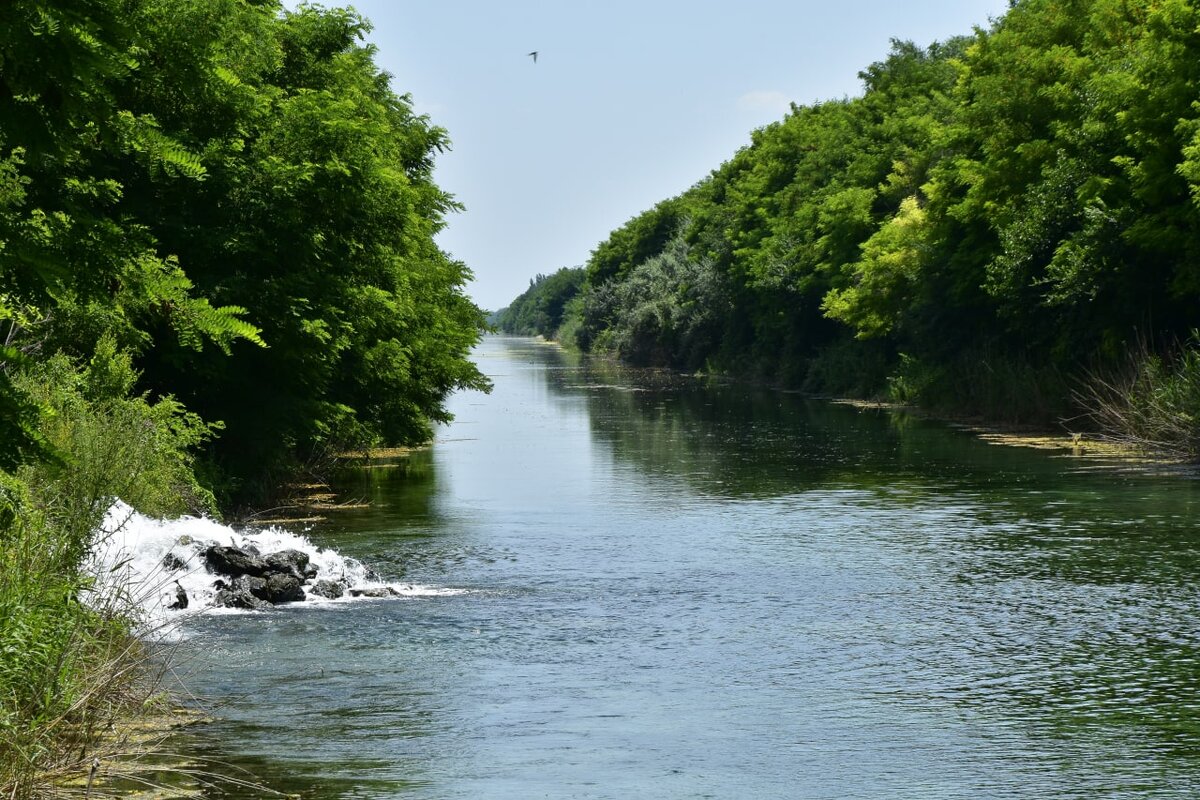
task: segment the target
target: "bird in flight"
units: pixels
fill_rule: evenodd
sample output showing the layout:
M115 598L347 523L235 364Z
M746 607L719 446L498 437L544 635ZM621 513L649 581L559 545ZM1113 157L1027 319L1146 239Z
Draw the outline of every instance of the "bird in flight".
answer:
M538 51L532 51L526 55L532 57L534 63L538 62L537 61L538 55Z

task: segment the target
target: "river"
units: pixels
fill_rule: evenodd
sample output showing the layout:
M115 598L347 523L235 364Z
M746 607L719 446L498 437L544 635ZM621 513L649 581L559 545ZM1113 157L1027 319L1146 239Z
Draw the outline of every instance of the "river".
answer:
M495 390L452 397L454 423L440 430L434 446L395 463L343 476L342 495L370 500L370 508L342 511L306 535L363 561L384 576L438 589L407 597L197 618L180 654L183 678L218 718L178 735L175 747L213 760L208 769L253 777L274 789L313 798L1175 798L1200 794L1200 561L1197 484L1191 477L1130 472L1064 454L990 445L967 433L893 412L855 409L770 390L589 363L533 340L488 337L476 353ZM211 797L261 797L226 786Z

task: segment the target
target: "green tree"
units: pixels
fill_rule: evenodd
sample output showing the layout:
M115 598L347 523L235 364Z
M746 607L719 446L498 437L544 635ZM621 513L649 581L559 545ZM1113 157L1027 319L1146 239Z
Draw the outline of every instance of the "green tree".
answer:
M191 43L191 64L208 64L206 83L188 78L187 109L176 122L204 156L205 180L198 188L158 184L144 194L152 229L182 255L200 292L215 302L246 307L269 347L234 346L230 358L215 352L197 354L160 336L143 359L147 387L174 392L206 418L223 420L227 430L212 453L221 470L247 491L274 484L291 469L348 446L425 441L432 423L447 419L443 401L450 390L487 385L467 357L481 330L482 314L461 292L470 272L437 248L433 238L457 204L432 182L433 157L449 145L444 131L416 114L374 64L374 48L360 44L369 24L354 12L306 6L280 14L228 0L225 14L208 1L172 2L155 34L163 51L179 36ZM172 103L174 80L148 81L135 86L149 107ZM170 76L179 68L165 63L161 68Z
M584 267L563 268L550 275L539 275L530 281L530 287L497 315L496 325L503 332L521 335L540 335L547 338L557 338L557 333L564 320L568 305L579 293L586 276Z

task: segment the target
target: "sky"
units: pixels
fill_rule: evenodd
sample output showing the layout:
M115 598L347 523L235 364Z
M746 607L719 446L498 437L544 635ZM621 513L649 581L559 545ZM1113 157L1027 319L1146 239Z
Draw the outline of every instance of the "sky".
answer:
M349 0L373 24L378 66L392 74L393 90L410 95L416 111L448 131L454 149L438 157L434 180L466 207L449 218L438 244L475 273L466 291L485 310L499 310L525 290L535 275L584 264L592 251L613 230L641 212L695 184L749 143L751 130L783 118L791 102L805 104L861 94L858 71L886 56L893 38L924 45L987 26L1009 6L1006 0L621 0Z

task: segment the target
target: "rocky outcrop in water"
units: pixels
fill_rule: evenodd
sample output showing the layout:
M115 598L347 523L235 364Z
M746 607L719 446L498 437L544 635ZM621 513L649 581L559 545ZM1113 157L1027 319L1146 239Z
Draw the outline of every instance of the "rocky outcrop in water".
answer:
M187 609L189 604L189 598L183 587L176 581L174 585L174 600L166 607L171 610L180 610Z
M352 588L349 590L351 597L380 598L399 596L399 593L391 587L382 587Z
M205 564L210 572L236 577L244 575L262 576L268 571L269 567L264 559L244 548L230 546L212 545L205 550Z
M316 577L319 569L314 565L310 565L309 555L302 551L293 549L288 549L269 554L264 559L270 572L289 573L302 582Z
M262 609L281 603L302 601L306 599L305 584L316 578L319 569L311 563L308 554L299 550L289 549L261 555L245 547L226 546L213 544L204 549L204 562L208 571L221 576L213 585L217 590L213 600L215 606L248 609ZM313 588L314 593L332 599L343 595L346 586L334 581L321 580Z
M254 578L246 576L239 576L229 583L219 580L213 584L218 589L213 600L213 605L219 607L235 608L255 610L267 608L273 604L256 596L253 590L252 579L262 582L262 578Z
M339 582L330 580L317 580L308 591L312 594L330 599L337 599L343 596L345 592L345 588L343 584Z
M187 561L171 552L167 552L160 562L161 568L168 572L177 572L186 569L187 565Z

